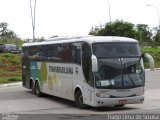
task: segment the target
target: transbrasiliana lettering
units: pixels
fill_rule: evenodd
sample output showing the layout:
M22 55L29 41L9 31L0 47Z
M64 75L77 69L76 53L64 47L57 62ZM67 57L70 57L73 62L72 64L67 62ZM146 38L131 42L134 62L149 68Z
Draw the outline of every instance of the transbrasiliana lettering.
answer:
M49 72L63 73L66 74L73 74L73 68L69 67L65 67L53 66L49 66Z

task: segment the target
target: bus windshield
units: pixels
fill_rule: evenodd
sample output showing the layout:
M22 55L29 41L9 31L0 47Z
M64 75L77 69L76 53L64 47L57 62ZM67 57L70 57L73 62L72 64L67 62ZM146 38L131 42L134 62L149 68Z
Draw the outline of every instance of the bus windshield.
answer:
M127 57L140 56L141 54L139 46L137 43L95 43L97 44L93 44L93 51L94 55L98 58L108 58L123 57Z
M140 51L139 47L137 43L112 43L110 44L93 44L93 54L96 55L98 62L98 71L95 75L96 85L97 88L118 89L124 89L133 88L137 87L144 86L144 73L143 62L141 58L140 60Z

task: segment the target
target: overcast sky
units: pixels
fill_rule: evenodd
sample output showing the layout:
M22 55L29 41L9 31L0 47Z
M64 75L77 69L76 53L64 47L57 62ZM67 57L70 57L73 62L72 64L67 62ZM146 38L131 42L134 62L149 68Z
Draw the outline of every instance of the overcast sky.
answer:
M37 0L36 15L36 24L35 37L43 37L47 38L53 35L87 35L89 32L92 26L97 26L101 24L105 24L105 23L110 21L109 16L109 12L107 0L41 0ZM154 5L160 10L160 0L108 0L110 4L111 16L112 21L118 20L122 20L136 24L148 24L150 28L157 27L159 24L158 17L158 13L154 7L149 7L145 5L149 4ZM0 22L7 22L9 25L9 29L14 31L19 37L24 38L32 38L32 29L30 9L30 0L0 0Z

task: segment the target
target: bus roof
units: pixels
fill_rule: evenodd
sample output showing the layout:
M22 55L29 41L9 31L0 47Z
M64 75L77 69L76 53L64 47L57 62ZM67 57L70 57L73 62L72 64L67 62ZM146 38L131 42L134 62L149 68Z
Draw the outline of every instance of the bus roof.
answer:
M109 36L87 36L85 37L58 37L52 38L42 42L33 42L25 43L24 42L23 47L26 46L32 46L41 45L56 44L66 43L77 42L88 42L90 44L98 42L98 43L103 42L101 43L106 42L125 42L138 43L138 41L134 39L125 37Z

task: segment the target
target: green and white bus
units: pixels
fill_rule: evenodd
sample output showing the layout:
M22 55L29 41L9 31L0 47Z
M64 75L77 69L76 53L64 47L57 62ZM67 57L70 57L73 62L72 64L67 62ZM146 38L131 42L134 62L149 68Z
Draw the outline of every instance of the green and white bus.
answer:
M41 96L43 93L67 99L75 102L78 107L83 108L87 105L95 107L108 106L122 106L128 104L143 103L144 99L145 75L145 71L143 62L143 58L146 57L149 59L151 69L154 69L154 62L152 57L148 54L143 54L142 56L140 49L138 41L130 38L122 37L101 37L90 36L86 37L61 37L53 38L49 40L41 42L25 43L22 47L22 82L23 86L29 89L38 96Z

